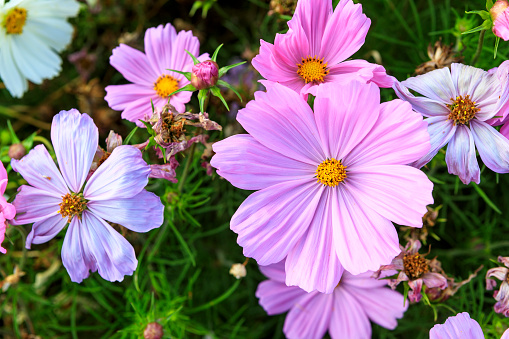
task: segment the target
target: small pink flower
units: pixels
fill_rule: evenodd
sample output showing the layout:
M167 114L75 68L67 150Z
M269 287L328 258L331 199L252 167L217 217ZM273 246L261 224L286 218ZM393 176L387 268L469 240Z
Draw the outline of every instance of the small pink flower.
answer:
M493 22L493 29L492 27L493 32L496 36L501 38L505 41L509 41L509 9L508 11L509 3L507 0L498 0L493 6L490 10L490 14L492 18Z
M502 281L499 290L494 292L494 297L497 301L494 307L495 313L500 313L509 318L509 274L508 276L509 270L509 257L505 257L499 256L498 259L499 262L504 264L507 267L499 267L493 268L488 271L486 275L486 290L492 290L497 284L495 280L488 278L492 277L496 278Z
M219 74L217 62L210 60L196 64L192 68L191 83L196 89L200 90L212 87L216 84L219 78L218 76Z
M431 339L448 339L452 338L471 339L484 339L484 335L480 326L478 322L470 318L469 314L467 312L463 312L458 314L454 316L449 317L444 324L437 324L430 330L429 337Z
M6 200L3 196L7 185L8 179L7 173L4 167L3 163L0 162L0 252L6 254L6 249L2 247L2 243L4 239L7 225L7 221L13 219L16 213L16 210L14 206L6 201Z
M327 330L332 339L355 338L371 338L371 321L385 328L392 329L397 328L397 319L402 318L409 304L404 305L403 296L398 292L385 287L387 282L370 278L371 272L353 275L345 271L340 281L330 295L316 291L309 293L295 286L286 286L285 281L285 264L284 261L268 266L260 266L260 271L270 279L259 283L256 293L260 304L270 316L288 311L284 324L283 331L287 338L299 338L314 339L322 338Z

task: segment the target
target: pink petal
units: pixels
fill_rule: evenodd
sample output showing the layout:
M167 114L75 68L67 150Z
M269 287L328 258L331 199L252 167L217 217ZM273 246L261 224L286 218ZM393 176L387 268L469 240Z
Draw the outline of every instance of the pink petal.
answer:
M245 108L239 111L237 119L250 135L263 145L290 158L316 166L324 160L325 156L318 138L318 132L314 121L313 112L309 106L299 94L279 84L275 84L267 93L261 92L256 92L254 101L249 102Z
M184 48L182 48L175 43L175 40L177 36L175 28L170 24L166 24L165 26L161 25L146 30L144 40L144 46L147 58L154 72L160 75L166 68L170 68L169 64L172 60L172 51L175 51L182 55L186 55L192 63L192 59L185 53ZM196 40L194 44L199 46L199 42L194 38ZM195 54L193 49L191 53Z
M428 163L440 150L443 147L448 143L455 134L457 126L452 123L452 121L447 119L443 117L434 117L425 119L428 124L428 132L430 136L430 141L431 147L427 154L420 159L411 164L411 165L415 167L420 168Z
M164 207L161 203L160 198L153 193L143 190L139 193L131 198L118 199L114 198L106 200L90 201L87 206L89 210L97 216L113 223L119 224L135 232L147 232L162 225L163 221Z
M311 165L300 162L286 156L278 152L265 147L249 135L235 135L213 144L213 150L216 153L211 160L211 165L218 170L218 174L228 180L233 185L242 189L251 190L259 190L280 183L305 177L310 178L315 177L316 166Z
M57 214L60 209L59 204L62 203L62 196L56 192L50 192L33 187L31 186L23 185L18 189L18 193L13 203L14 206L17 212L16 218L9 222L15 225L20 225L32 223L46 219Z
M467 312L463 312L458 314L454 316L449 317L444 324L437 324L430 330L429 335L430 339L451 339L455 338L476 339L484 339L484 335L480 326L475 320L471 319Z
M341 85L330 83L319 86L316 98L314 104L315 118L318 129L319 136L323 145L323 149L327 158L343 159L369 132L375 123L378 117L380 108L380 92L378 87L373 84L363 84L356 81L353 81L346 85ZM326 159L322 158L318 160L321 162Z
M149 63L147 56L143 53L133 48L123 44L120 44L120 46L113 49L110 59L110 64L115 68L128 80L134 83L152 87L154 83L161 74L155 72Z
M426 117L441 117L444 121L450 113L449 107L448 109L445 103L450 103L450 98L448 102L434 94L429 94L437 99L430 99L426 97L414 96L405 85L396 80L393 85L396 95L401 99L410 103L414 110ZM425 82L422 84L417 81L415 86L424 86L424 88L419 87L421 90L432 91L429 93L434 93L432 89L428 89ZM441 95L446 95L447 93L438 92ZM426 74L433 73L431 72Z
M5 238L6 226L7 228L6 219L2 216L4 215L0 214L0 253L6 254L7 252L7 250L3 247L2 246L2 242L3 242Z
M345 186L337 190L338 196L334 195L334 206L338 206L335 214L332 218L338 218L342 227L333 228L334 242L337 254L341 264L346 270L353 274L358 274L369 270L374 271L378 269L381 265L386 265L390 263L394 257L400 253L398 237L395 228L391 222L361 202L363 197L354 196Z
M422 299L422 295L421 293L423 284L423 280L424 279L420 278L415 280L410 280L408 281L408 285L411 289L408 293L408 299L412 302L418 302Z
M456 98L457 94L455 83L451 75L451 71L446 67L445 67L425 74L409 78L401 83L401 85L437 102L447 104L451 103L451 98Z
M259 269L264 275L272 280L279 282L284 284L286 279L285 266L285 260L283 260L277 263L265 266L263 266L259 265Z
M52 239L64 228L67 223L68 219L63 217L59 214L57 214L41 220L34 223L31 231L28 235L26 239L26 248L30 249L32 244L41 244L46 242Z
M21 160L11 159L11 163L13 170L19 173L30 185L58 196L62 196L70 192L55 164L44 145L37 145L24 157Z
M125 145L117 147L103 164L96 170L87 183L83 192L85 199L93 201L119 199L127 199L136 196L147 185L150 172L150 168L142 158L141 152L132 146Z
M357 338L371 338L371 325L364 309L349 291L349 289L340 287L334 291L334 302L332 306L332 315L330 319L329 332L332 339Z
M382 288L387 286L387 280L383 279L373 278L373 272L369 271L355 275L345 271L341 279L341 286L348 286L352 288L361 289L365 289L370 290ZM382 278L388 275L382 274L381 275ZM359 291L356 293L364 293ZM394 273L389 275L397 273L393 271Z
M306 233L292 250L288 254L286 261L286 285L291 286L297 286L307 292L315 290L324 293L332 293L339 282L344 269L339 262L336 253L333 242L333 229L340 226L337 219L333 217L333 213L331 209L335 208L331 200L332 190L328 189L322 195L315 212L314 217Z
M497 36L501 38L505 41L509 41L509 12L506 10L498 16L494 22L493 31L493 33Z
M400 164L402 165L411 163L426 155L430 148L430 138L427 130L428 124L423 119L421 115L413 111L409 103L401 100L396 99L386 103L382 103L380 107L380 114L375 124L369 133L345 158L345 163L348 163L351 168L365 164L375 165L384 164Z
M287 316L284 324L283 331L287 337L291 339L295 338L318 339L322 338L331 323L331 310L333 309L335 300L333 295L316 292L312 292L301 298L290 311Z
M145 125L138 120L147 120L152 114L152 109L151 98L154 103L154 107L159 108L163 106L156 105L156 101L160 97L145 97L147 98L142 98L131 102L125 107L121 115L122 118L136 123L140 127L145 127Z
M323 189L312 180L301 180L286 182L271 186L250 195L242 204L231 219L231 229L239 235L237 241L244 249L244 256L252 257L261 265L266 265L278 262L285 258L288 253L305 233L313 217Z
M83 230L82 229L84 225L82 223L78 218L73 218L69 226L65 236L61 252L62 262L64 266L70 275L71 281L79 283L89 276L89 271L93 272L97 271L97 265L93 257L90 256L90 252L86 249L87 245L84 241L82 234Z
M496 129L484 122L473 120L471 122L471 133L480 156L486 166L495 172L500 173L509 173L509 140L500 134Z
M393 86L394 82L394 78L387 75L385 68L381 65L370 63L364 60L348 60L332 66L329 69L329 73L325 79L325 82L340 82L345 83L354 80L364 83L374 83L380 87L389 88Z
M106 87L105 89L107 93L105 99L110 107L115 110L123 110L127 107L133 102L139 100L144 100L150 104L150 99L157 95L153 87L135 84L127 84L125 85L111 85Z
M382 216L398 224L416 227L422 227L422 217L427 211L426 206L433 203L432 191L433 189L433 184L423 172L413 167L400 165L380 165L370 166L369 165L356 167L348 172L346 181L348 186L360 202Z
M464 125L458 125L455 133L448 146L445 160L447 164L449 173L458 175L461 180L464 184L468 184L472 181L478 184L480 183L480 171L476 156L474 140L472 130Z
M307 293L298 287L290 287L282 283L270 280L268 280L260 283L257 288L256 292L256 296L259 300L260 304L269 315L273 315L283 313L291 309L294 305L298 303L301 298L307 295Z
M434 288L436 287L441 289L445 289L448 285L447 279L441 274L438 273L428 272L422 276L423 284L428 288Z
M61 172L67 185L72 191L76 193L80 192L90 169L94 156L98 146L98 130L91 117L86 114L82 114L75 109L67 111L62 111L58 114L54 116L51 129L51 137Z

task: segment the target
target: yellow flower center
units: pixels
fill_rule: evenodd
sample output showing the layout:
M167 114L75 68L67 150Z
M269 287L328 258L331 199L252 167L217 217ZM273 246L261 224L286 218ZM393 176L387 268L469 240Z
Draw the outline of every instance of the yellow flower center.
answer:
M68 217L68 222L70 223L73 217L76 216L81 220L81 214L85 209L87 205L87 201L84 199L82 194L69 193L62 197L62 203L59 204L60 208L58 212L63 218Z
M172 93L179 89L179 80L178 80L173 77L169 75L163 74L157 80L154 84L154 89L161 98L166 98Z
M347 176L346 173L346 166L343 165L339 159L339 161L333 158L324 161L317 167L316 174L317 182L330 187L336 187L339 183L344 181Z
M302 63L297 65L298 67L297 74L307 83L315 81L320 83L324 81L324 77L330 72L327 69L327 62L323 63L323 58L321 59L317 58L316 56L312 58L309 55L306 59L302 58Z
M6 29L7 34L20 34L23 32L23 28L25 24L27 16L27 11L22 8L13 8L6 16L3 24Z
M464 97L460 95L455 99L451 98L452 104L447 104L447 106L451 112L448 117L448 120L453 120L453 125L461 124L466 125L474 118L476 113L481 109L476 107L476 102L472 102L468 94Z
M426 273L429 272L429 266L427 260L417 253L413 254L408 254L404 255L403 261L404 271L410 280L414 280L419 278Z

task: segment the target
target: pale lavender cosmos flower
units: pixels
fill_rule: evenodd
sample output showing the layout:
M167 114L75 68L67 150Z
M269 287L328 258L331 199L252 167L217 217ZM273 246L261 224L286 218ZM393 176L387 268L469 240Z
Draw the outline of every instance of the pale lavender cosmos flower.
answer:
M237 241L244 249L245 256L255 258L261 266L276 263L286 258L286 284L298 286L307 291L316 290L330 294L339 282L343 268L354 274L377 269L384 264L388 264L400 252L397 232L391 222L420 228L427 205L432 203L432 184L424 173L417 169L406 165L423 156L429 150L429 138L425 123L420 115L412 111L410 105L400 100L380 104L380 89L375 85L353 81L345 85L329 83L318 88L313 111L301 95L277 82L266 92L256 92L254 100L238 113L237 119L249 134L235 135L213 144L215 154L211 161L218 174L239 188L259 191L252 194L244 201L232 218L230 226L239 236Z
M453 316L449 317L444 324L437 324L429 331L430 339L484 339L484 335L480 326L478 322L471 318L467 312L463 312Z
M499 116L503 119L507 113L506 107L509 97L509 87L507 81L507 61L494 72L489 73L477 68L461 64L452 63L451 70L445 68L433 71L426 74L408 79L400 83L395 81L394 88L398 97L411 103L414 110L422 114L426 119L431 140L431 149L427 154L412 164L417 167L421 167L428 163L444 145L448 144L445 160L450 174L458 175L463 183L467 184L473 181L478 184L480 180L480 171L476 156L476 148L485 166L498 173L509 173L509 141L489 124ZM415 96L410 93L410 89L424 96Z
M6 254L7 250L1 245L4 240L7 226L7 222L9 222L15 217L16 211L15 207L10 203L9 204L3 195L5 191L8 181L8 177L4 165L0 161L0 253Z
M289 29L288 33L276 35L274 45L261 40L260 53L252 61L253 66L259 71L264 78L271 82L278 82L302 94L310 93L316 95L317 87L323 83L334 82L344 82L354 79L364 82L373 82L382 87L391 87L393 82L392 78L388 77L385 70L382 66L370 63L364 60L346 60L359 50L364 43L371 22L362 11L362 5L354 4L352 0L341 0L333 12L332 0L299 0L294 16L288 23ZM271 84L262 81L263 85Z
M131 146L118 146L85 183L98 145L98 130L90 117L73 109L69 111L62 111L52 119L51 137L59 166L58 170L44 145L38 145L20 160L11 159L11 165L16 172L20 173L30 186L22 185L13 203L19 213L12 223L17 225L33 223L33 227L26 240L26 247L47 242L56 236L69 223L62 249L62 261L73 282L80 282L89 276L89 271L98 271L103 278L110 281L122 281L125 275L131 275L137 267L137 261L134 250L127 240L114 230L106 221L119 224L135 232L146 232L161 225L163 221L163 206L156 195L144 189L148 181L150 168L143 159L139 150Z
M200 43L197 38L193 36L191 31L181 31L177 34L175 29L170 23L164 26L160 25L155 28L149 28L145 34L145 53L123 44L114 49L109 62L132 84L107 86L105 99L113 110L122 110L122 118L136 123L141 127L145 127L139 120L152 115L152 101L156 110L168 103L168 95L190 83L183 75L167 70L172 69L186 72L190 72L194 64L192 58L187 54L186 50L202 61L208 60L210 56L206 53L198 56ZM192 93L188 91L182 91L170 97L170 103L180 112L184 112L186 103L190 101Z
M371 272L355 275L345 272L340 281L331 294L326 294L315 291L309 293L297 287L285 285L285 265L283 261L269 266L260 266L260 271L270 279L259 284L256 293L260 304L270 316L288 311L285 321L283 330L287 338L296 338L317 339L322 338L327 330L333 339L343 339L370 338L372 332L370 321L389 329L397 328L397 319L402 318L409 304L404 305L403 295L386 287L386 281L370 278Z
M494 292L494 297L497 301L494 307L495 313L500 313L509 318L509 257L505 257L499 256L498 259L499 262L504 264L507 267L498 267L489 269L486 275L486 290L492 290L496 287L497 283L494 279L488 279L491 277L496 278L502 281L499 290Z

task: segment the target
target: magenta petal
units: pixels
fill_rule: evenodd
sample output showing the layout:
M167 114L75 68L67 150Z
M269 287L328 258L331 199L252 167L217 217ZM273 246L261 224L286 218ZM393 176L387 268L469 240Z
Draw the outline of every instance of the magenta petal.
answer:
M348 288L337 288L334 292L334 302L332 310L332 315L330 319L329 333L332 339L357 338L371 338L371 325L363 307L354 297L358 292L352 294Z
M339 187L338 196L334 196L335 202L335 206L339 206L336 215L332 216L339 219L341 226L333 229L334 243L338 257L344 269L353 274L358 274L369 270L374 271L378 269L381 265L386 265L390 263L394 257L400 253L398 236L394 226L391 222L364 204L361 196L354 196L347 188Z
M111 85L106 87L105 89L107 93L105 99L110 107L115 110L123 110L127 108L132 102L142 99L150 104L150 98L156 96L156 93L153 87L144 86L136 84L126 84L124 85Z
M123 44L120 44L120 46L113 49L110 59L110 64L115 68L128 80L134 83L146 85L152 87L157 79L160 75L152 69L145 54L133 48Z
M380 215L398 224L416 227L422 227L422 217L427 211L426 206L433 203L433 195L432 197L433 184L423 172L413 167L400 165L378 165L374 166L364 166L353 169L348 174L348 187L352 189L358 201L367 206Z
M263 266L259 265L259 269L264 275L272 280L279 282L284 284L286 279L285 275L285 260L283 260L277 263L265 266Z
M48 218L57 214L60 209L59 205L62 201L62 196L56 192L42 190L31 186L23 185L18 188L18 193L13 203L14 207L16 208L17 214L16 218L9 222L15 225L20 225L27 224L47 219Z
M497 36L501 38L505 41L509 41L509 10L508 12L507 10L498 15L498 16L494 22L493 31L493 33Z
M85 211L82 216L82 222L80 230L81 239L83 246L83 252L87 258L91 258L95 264L101 277L109 281L122 281L125 275L132 275L136 269L137 265L134 249L128 241L103 220L99 218L92 213Z
M368 134L378 118L380 107L380 89L374 84L363 84L357 81L353 81L346 85L340 85L332 83L328 83L318 87L317 95L314 105L316 125L325 152L328 158L342 159ZM319 162L324 161L323 157Z
M13 170L17 172L32 186L56 195L64 195L70 192L55 164L44 145L37 145L24 157L20 160L12 159L11 163Z
M283 330L288 339L298 339L302 338L311 339L318 339L322 338L328 328L331 321L331 313L335 299L333 295L316 292L312 292L299 299L299 302L291 309L286 318Z
M217 173L229 181L233 185L242 189L251 190L259 190L280 183L305 177L311 178L315 176L316 166L307 164L297 161L282 154L265 147L249 135L235 135L213 144L213 150L216 153L211 160L211 165L217 169Z
M509 140L498 132L497 130L485 122L473 120L471 122L471 129L470 131L480 156L486 166L495 172L500 173L509 173Z
M467 312L463 312L458 314L454 316L449 317L444 324L437 324L430 330L429 335L429 339L447 339L451 338L478 339L485 339L484 335L480 326L475 320L471 319Z
M266 92L256 92L254 101L249 102L245 108L239 111L237 119L250 135L260 143L270 149L299 161L316 166L324 160L325 156L318 138L318 132L314 121L313 112L305 100L297 93L281 85L276 83Z
M427 154L420 159L411 164L411 165L415 167L420 168L428 163L439 151L443 147L448 143L455 134L457 127L449 120L443 117L433 117L425 120L428 124L428 132L430 136L430 141L431 147Z
M256 293L256 297L260 299L259 303L269 315L273 315L285 312L289 310L298 303L301 298L307 295L307 293L298 287L290 287L282 283L270 280L268 280L260 283L257 288Z
M161 202L159 197L153 193L143 190L132 198L118 199L114 198L106 200L94 201L90 201L87 207L94 214L99 217L114 223L119 224L135 232L147 232L152 229L159 227L163 222L164 207Z
M71 190L76 193L80 192L90 169L94 156L98 146L98 130L91 117L85 114L81 114L78 110L73 109L68 111L62 111L58 114L54 116L51 131L51 137L60 169L65 181Z
M52 239L64 228L67 223L68 218L63 218L60 214L56 214L56 215L46 218L33 224L31 232L28 235L26 239L26 248L30 249L32 244L41 244L46 242Z
M95 272L97 270L97 266L93 258L85 250L87 245L84 241L81 228L85 225L77 218L73 218L69 226L65 236L61 252L62 262L64 266L70 275L71 281L79 283L89 276L89 271Z
M399 164L403 165L411 163L426 155L430 148L430 138L427 130L428 124L423 119L421 115L413 111L410 104L401 100L396 99L386 103L382 103L380 107L380 114L375 124L368 135L345 157L345 162L351 168L365 164L375 165L382 164Z
M449 143L445 159L447 164L449 173L458 175L461 180L464 184L469 184L472 180L479 185L480 179L480 171L476 156L474 140L470 129L464 125L458 125L454 136Z
M267 265L281 261L296 244L305 233L314 215L323 188L318 185L312 180L291 181L271 186L250 195L242 204L231 219L231 229L239 235L237 241L244 249L244 256L253 257L261 265Z
M155 97L146 97L131 102L127 104L123 111L121 115L122 118L130 121L136 123L140 127L145 127L145 125L138 120L147 120L152 114L152 109L151 98L155 106L159 109L163 106L160 106L155 103L157 102Z
M322 195L310 225L307 232L289 253L286 260L286 284L289 286L297 286L308 292L315 290L324 293L332 293L339 282L343 272L343 268L340 263L336 254L333 241L333 229L340 226L337 219L333 217L333 213L331 209L335 208L331 200L332 190L326 190Z
M108 158L93 174L86 185L83 194L86 199L95 201L102 200L120 199L131 198L141 192L148 183L148 177L151 171L150 168L143 159L140 151L132 146L124 145L116 148Z
M171 61L172 51L176 49L181 54L185 53L174 41L177 36L175 28L170 24L166 24L165 26L161 25L146 30L144 40L145 51L147 58L155 73L159 73L169 67L167 62ZM198 51L190 50L190 53L194 54ZM199 44L196 38L196 43L199 47Z
M5 238L6 226L7 228L6 219L2 216L4 215L0 214L0 253L6 254L7 252L7 250L2 246L2 242L3 242Z

